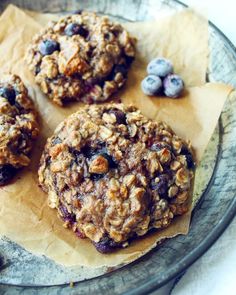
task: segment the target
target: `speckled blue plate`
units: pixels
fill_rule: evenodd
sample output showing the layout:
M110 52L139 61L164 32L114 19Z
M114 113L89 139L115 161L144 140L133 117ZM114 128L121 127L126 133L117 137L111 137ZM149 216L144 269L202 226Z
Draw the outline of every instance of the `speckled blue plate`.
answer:
M34 256L5 238L0 239L0 294L118 294L146 294L161 286L171 279L179 275L211 246L227 226L236 212L236 160L236 94L232 93L225 106L215 131L209 144L201 164L197 169L194 196L194 207L189 234L185 236L180 236L167 240L143 257L124 267L99 277L85 279L86 275L79 277L76 270L65 268L56 264L48 259ZM162 1L148 0L131 1L123 0L116 1L100 0L63 1L57 0L16 0L12 1L0 0L0 10L4 9L10 2L23 8L47 12L62 12L75 10L81 8L95 11L109 15L121 21L138 21L149 20L153 18L153 12L164 11L168 12L180 10L185 7L179 2L171 0ZM210 23L210 62L208 76L209 81L219 81L232 84L236 88L236 52L234 47L230 42L214 25ZM69 281L77 281L73 289L68 286Z

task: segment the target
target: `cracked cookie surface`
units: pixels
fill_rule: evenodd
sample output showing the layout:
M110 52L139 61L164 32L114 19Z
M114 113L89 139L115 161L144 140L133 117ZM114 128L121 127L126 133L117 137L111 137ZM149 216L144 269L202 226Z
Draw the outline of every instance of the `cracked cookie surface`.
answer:
M188 210L191 199L191 180L193 176L194 161L189 144L177 136L165 123L152 121L144 116L134 107L121 104L109 104L104 106L92 106L83 108L69 117L58 125L53 136L49 138L42 156L39 171L39 182L42 188L48 195L49 206L58 210L59 215L65 222L65 226L72 229L79 237L89 237L99 252L107 252L117 247L125 246L130 239L143 235L153 228L160 229L168 226L176 215L181 215Z
M58 22L53 22L39 34L34 37L27 54L27 61L35 76L36 81L40 86L44 93L57 104L62 105L70 101L83 101L88 103L105 101L120 88L124 85L127 75L129 67L135 55L135 39L129 36L129 33L119 24L112 23L107 17L102 17L90 12L83 12L76 14L61 18Z
M29 154L32 148L33 142L36 138L39 131L36 112L35 112L32 100L29 98L27 90L20 78L16 75L5 74L0 76L0 185L6 184L14 175L18 169L28 165L30 161Z

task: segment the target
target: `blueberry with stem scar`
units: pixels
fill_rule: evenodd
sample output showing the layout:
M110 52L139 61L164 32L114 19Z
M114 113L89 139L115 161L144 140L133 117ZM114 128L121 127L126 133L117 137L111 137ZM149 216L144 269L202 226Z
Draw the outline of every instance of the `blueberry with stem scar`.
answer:
M179 97L184 88L184 83L181 77L175 74L170 74L164 79L163 83L164 91L165 95L172 98L176 98Z
M142 80L141 85L142 90L144 93L145 94L151 96L156 94L161 91L162 86L162 82L160 78L156 76L152 75L149 75Z
M173 66L170 60L163 58L157 58L155 59L154 59L148 64L147 69L147 73L150 75L155 75L163 78L164 77L173 72Z

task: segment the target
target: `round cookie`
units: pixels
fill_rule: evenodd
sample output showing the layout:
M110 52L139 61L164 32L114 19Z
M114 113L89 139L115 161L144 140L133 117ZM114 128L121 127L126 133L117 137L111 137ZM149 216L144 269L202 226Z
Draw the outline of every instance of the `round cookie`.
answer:
M1 75L0 80L0 185L3 185L9 182L15 174L18 169L28 165L30 161L29 154L32 148L33 142L37 136L39 131L34 108L32 100L28 97L28 91L19 77L15 75L10 75Z
M188 144L176 135L165 123L153 121L145 117L133 106L126 107L122 104L110 104L103 106L94 106L86 107L71 115L57 127L53 136L49 138L42 156L39 171L39 182L42 188L48 195L49 206L57 209L66 226L70 228L80 237L87 237L92 240L98 251L107 252L117 247L124 247L131 238L144 235L149 230L153 228L160 229L169 225L175 216L185 213L188 209L191 196L190 191L194 165L193 157Z
M83 101L88 103L105 101L121 87L125 83L129 67L135 55L135 41L121 25L112 23L108 18L99 16L94 13L84 11L80 13L61 18L58 22L52 22L41 33L34 37L27 55L27 61L35 76L36 81L40 86L43 92L57 104L62 105L70 101Z

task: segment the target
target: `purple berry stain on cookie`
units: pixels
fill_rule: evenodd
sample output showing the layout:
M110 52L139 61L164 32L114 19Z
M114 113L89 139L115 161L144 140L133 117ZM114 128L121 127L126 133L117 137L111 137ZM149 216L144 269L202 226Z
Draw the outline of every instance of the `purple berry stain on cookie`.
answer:
M101 146L102 147L92 148L88 146L86 144L83 148L82 146L80 153L84 155L88 162L89 170L90 175L89 176L91 180L97 181L103 177L104 177L107 172L111 169L113 169L117 168L117 164L113 158L108 152L106 148Z
M76 218L74 214L69 213L67 209L64 205L60 205L59 208L58 208L61 213L62 217L64 221L67 221L71 223L75 222Z
M167 174L161 174L151 182L151 187L152 189L157 191L159 195L163 197L163 196L167 195L168 191L168 184L169 178Z
M94 173L90 175L90 179L93 181L97 181L104 177L104 175L102 174L98 174Z
M120 73L125 77L127 76L128 70L126 66L122 64L120 65L116 65L114 69L114 74Z
M65 29L65 34L68 36L79 35L85 38L88 36L88 30L86 29L82 26L76 23L70 23L72 24L68 24Z
M102 156L106 159L107 159L109 167L109 169L117 168L117 164L112 157L113 156L111 156L107 153L101 153L101 157Z
M134 57L132 56L126 56L125 59L127 65L131 65L134 60Z
M158 58L154 59L148 64L147 69L147 73L150 75L155 75L163 78L164 77L173 72L173 66L170 60L169 60L165 58Z
M101 241L97 242L95 242L93 243L97 250L102 253L109 253L113 251L115 249L121 246L120 245L120 244L116 242L109 238L103 238Z
M7 99L10 104L13 105L15 104L16 94L15 90L13 88L3 87L1 88L0 89L0 96L1 96Z
M14 176L16 172L16 168L15 168L11 165L8 164L0 166L0 184L1 186L7 184Z
M118 124L122 124L126 125L127 124L126 121L126 117L125 113L118 109L111 109L109 112L110 114L114 114L116 118L116 123Z
M75 233L77 237L82 239L86 238L85 234L84 234L77 228L75 232Z
M190 169L194 168L195 165L192 154L191 153L188 148L184 146L185 147L182 147L181 151L181 155L184 155L186 159L187 165L188 168Z
M94 155L91 159L89 163L89 171L93 177L94 178L95 176L95 179L99 179L101 178L97 175L105 176L105 174L109 172L110 169L113 169L117 167L117 165L113 159L108 153L99 151L99 153Z
M175 74L170 74L165 78L163 82L164 92L166 96L170 97L175 98L179 97L184 88L184 83L181 77Z
M40 53L44 56L47 55L51 55L53 52L61 50L60 49L59 43L53 40L49 39L46 40L43 40L39 45L39 49Z
M156 94L161 91L162 86L162 82L160 78L156 76L152 75L149 75L142 80L141 85L142 90L144 93L145 94L151 96Z

